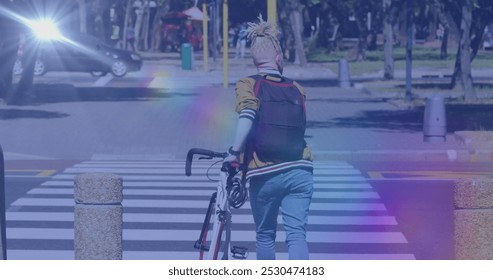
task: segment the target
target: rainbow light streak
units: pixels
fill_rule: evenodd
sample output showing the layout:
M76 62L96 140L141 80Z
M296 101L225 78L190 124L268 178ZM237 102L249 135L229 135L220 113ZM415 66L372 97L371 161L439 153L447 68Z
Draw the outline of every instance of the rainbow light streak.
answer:
M194 101L189 105L188 112L186 112L186 123L193 123L194 131L187 130L191 137L197 137L201 135L204 135L208 132L213 131L217 138L223 137L227 134L232 134L233 132L228 130L227 125L227 121L222 113L225 108L222 108L220 100L217 99L221 97L215 92L211 92L207 89L201 89L195 98L190 99Z

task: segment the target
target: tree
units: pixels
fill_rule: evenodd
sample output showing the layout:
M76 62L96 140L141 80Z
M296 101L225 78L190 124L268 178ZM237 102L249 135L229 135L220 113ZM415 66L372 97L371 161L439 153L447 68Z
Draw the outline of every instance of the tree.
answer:
M127 0L126 2L125 15L123 33L123 45L125 49L127 46L127 29L130 24L132 24L131 19L131 12L133 0Z
M298 58L299 64L303 67L307 65L307 61L306 57L302 38L303 26L302 14L301 13L302 8L301 4L297 1L288 1L291 3L287 3L289 17L291 21L291 26L294 37L296 56Z
M104 17L105 11L108 7L104 4L109 2L103 2L103 0L93 0L91 4L91 19L92 17L91 26L91 33L97 37L106 41L108 32L107 30L107 26L111 26L107 21L106 23Z
M136 49L140 49L141 30L143 25L143 22L145 7L147 5L147 1L146 0L143 4L142 2L144 1L135 1L133 7L134 7L134 11L136 16L134 25L135 35L135 39Z
M11 18L13 19L11 23L9 32L17 32L16 37L11 37L10 40L16 40L17 43L12 42L13 48L10 49L11 54L14 61L17 56L17 51L19 46L20 34L24 34L24 42L22 58L22 67L23 69L21 77L16 87L13 91L12 101L15 101L29 95L33 85L34 73L34 66L36 61L37 51L37 44L34 37L31 32L31 31L26 25L15 18ZM38 10L46 7L47 2L43 1L18 0L12 2L11 11L15 14L25 18L33 18L38 14ZM7 77L11 79L11 76Z
M484 31L487 25L493 21L493 1L489 0L477 0L474 4L473 17L471 33L471 37L472 39L471 44L472 52L471 61L475 58L479 49L481 48L481 44L483 40L484 35Z
M393 31L393 27L392 29L394 18L392 8L392 0L383 0L383 9L384 19L383 26L384 48L384 79L394 79L394 69L393 48L394 40Z
M157 2L157 8L156 15L153 20L153 22L151 28L152 32L151 41L151 48L154 50L159 50L161 41L161 27L160 22L162 17L166 15L169 11L170 7L169 4L169 0L161 0Z
M316 41L317 47L327 48L328 53L329 52L337 48L337 38L339 23L336 17L332 13L328 1L322 1L313 9L317 9L318 15L320 21L319 25L319 29L317 31L317 36Z
M444 9L454 23L460 27L460 37L454 70L451 81L451 88L457 87L457 80L460 80L460 84L464 93L466 100L473 100L477 98L473 85L473 81L471 71L471 63L480 46L482 39L485 26L490 23L493 15L493 3L488 0L462 0L458 1L450 0L444 0Z
M281 36L280 43L283 50L285 52L284 57L288 59L288 61L293 62L295 61L296 53L293 33L291 27L291 23L289 19L289 14L287 10L278 6L278 19L282 35Z
M87 33L87 11L86 0L76 0L79 7L80 28L80 31L83 33Z
M17 55L17 51L19 46L19 27L16 21L12 20L8 15L9 14L0 12L0 61L2 62L0 65L0 98L5 100L12 85L12 81L13 69ZM11 1L0 2L0 11L14 11L14 5Z
M366 58L366 51L368 48L368 39L373 32L373 40L376 40L376 32L381 32L382 22L382 18L383 6L381 0L351 0L353 1L352 5L353 13L355 17L359 31L359 38L357 48L357 61L364 61ZM371 15L373 19L370 21L369 15Z
M470 51L471 44L470 33L471 35L472 20L473 0L463 0L462 5L462 14L460 28L460 40L458 52L458 56L456 62L456 69L457 75L459 75L461 80L461 84L464 91L466 100L471 100L476 99L476 94L473 85L471 70L471 49Z
M362 61L366 59L366 52L370 44L373 50L376 48L376 42L377 34L382 31L383 21L383 7L382 0L348 0L344 1L336 0L324 0L321 2L325 18L323 21L323 25L327 26L329 21L336 22L343 25L349 21L349 18L353 18L356 22L357 30L353 30L353 33L358 34L358 42L356 46L356 61ZM329 18L332 14L333 18ZM371 20L369 17L370 14Z
M450 22L449 18L446 13L445 6L442 1L438 0L433 0L434 2L434 7L437 12L439 22L443 27L443 35L441 44L440 55L440 59L444 60L445 59L447 58L448 54L448 41L450 29Z
M278 6L280 18L283 29L283 35L289 38L292 36L293 40L286 41L288 50L295 50L295 56L298 61L299 65L303 67L307 65L307 61L304 49L303 41L302 37L303 27L302 13L301 12L303 7L299 0L280 0ZM285 28L289 26L292 28ZM294 46L292 45L294 42Z

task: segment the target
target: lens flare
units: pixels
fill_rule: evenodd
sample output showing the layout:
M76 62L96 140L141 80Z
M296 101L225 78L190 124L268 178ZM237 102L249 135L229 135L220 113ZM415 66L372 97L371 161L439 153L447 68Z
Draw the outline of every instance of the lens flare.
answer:
M39 19L41 20L31 21L29 25L38 40L45 41L59 40L63 38L55 23L51 20L49 19Z

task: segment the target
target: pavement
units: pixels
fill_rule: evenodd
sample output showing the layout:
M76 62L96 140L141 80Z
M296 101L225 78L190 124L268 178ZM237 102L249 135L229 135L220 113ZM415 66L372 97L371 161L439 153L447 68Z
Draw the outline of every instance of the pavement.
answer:
M426 99L431 94L414 95L409 102L404 99L404 90L397 87L394 92L380 91L378 86L389 82L383 80L380 73L369 73L359 76L351 76L352 87L346 88L339 87L338 75L330 70L326 63L312 63L305 67L289 63L285 67L285 75L300 82L305 88L307 92L307 141L314 153L315 159L326 160L367 161L439 161L456 162L493 161L493 131L460 131L449 128L442 141L432 142L425 142L423 132L423 117ZM204 88L206 92L233 92L236 80L255 73L255 68L249 57L242 59L234 59L230 53L226 87L224 87L225 76L221 59L209 59L208 70L204 70L200 53L196 53L192 70L183 70L178 53L142 53L147 69L134 74L135 76L150 75L154 77L150 87L159 88L159 79L171 81L175 78L183 82L178 86L188 90L199 87ZM439 73L446 73L450 70L431 68L413 68L413 78L418 79ZM493 69L473 71L473 76L480 76L485 80L492 81L493 73ZM52 111L65 112L70 105L62 103L51 103L47 108ZM6 150L6 159L17 159L29 157L21 152L13 153ZM493 93L481 96L481 103L490 103ZM403 73L396 71L396 83L403 83ZM176 145L191 147L194 143L181 141ZM453 97L461 94L451 90L445 97ZM10 116L0 113L0 120L8 121ZM41 109L39 105L34 109Z
M284 75L300 82L305 88L308 94L307 101L308 121L307 132L308 142L312 147L316 159L331 160L364 161L437 161L460 162L493 161L493 131L448 131L444 137L433 142L425 142L422 126L423 116L427 98L436 95L432 92L423 92L413 95L411 101L406 101L404 89L383 92L379 90L385 83L405 84L406 71L395 71L395 81L383 81L383 71L355 76L351 76L351 88L340 88L338 74L330 70L326 63L312 63L304 68L292 63L285 65ZM226 83L222 59L217 57L216 62L209 58L208 68L206 72L199 52L196 56L192 70L183 70L178 54L162 53L143 53L144 60L166 61L162 73L193 78L198 76L209 82L208 86L220 88L224 84L228 85L226 90L232 90L235 81L253 73L255 68L250 57L235 59L230 51L227 80ZM413 68L412 72L413 82L418 81L425 84L428 79L448 78L452 69L442 69L431 67ZM472 69L473 77L482 81L493 82L493 67L489 69ZM483 92L478 95L480 104L492 104L493 92ZM451 90L442 95L445 99L445 104L456 102L446 99L461 97L461 92ZM310 134L325 135L327 143L310 143ZM396 123L406 114L415 118L400 124ZM337 104L337 112L331 107L323 105L326 103ZM345 111L353 117L343 117ZM376 114L380 119L372 119ZM325 128L329 129L322 132L320 130ZM396 120L391 119L394 115Z

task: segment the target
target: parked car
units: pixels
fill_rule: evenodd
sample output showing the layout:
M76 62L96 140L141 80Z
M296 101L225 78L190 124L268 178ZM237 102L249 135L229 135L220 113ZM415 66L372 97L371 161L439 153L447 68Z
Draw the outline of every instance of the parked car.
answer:
M139 54L107 45L97 38L87 34L81 33L67 35L67 40L49 41L41 43L35 64L34 75L39 76L43 75L49 71L88 72L94 76L103 76L110 72L117 77L123 77L129 72L141 70L142 64L142 59ZM18 65L16 69L22 69L22 65Z

